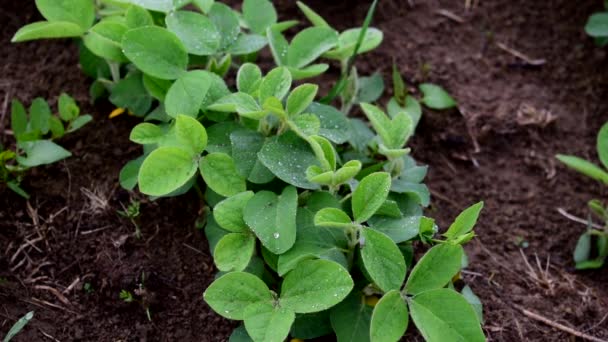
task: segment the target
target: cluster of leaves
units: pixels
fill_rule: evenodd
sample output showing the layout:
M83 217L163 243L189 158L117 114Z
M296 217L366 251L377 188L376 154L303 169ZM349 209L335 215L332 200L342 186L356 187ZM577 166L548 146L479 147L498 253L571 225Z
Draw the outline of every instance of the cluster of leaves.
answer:
M53 163L69 157L71 153L52 141L61 138L66 134L76 131L92 120L91 116L87 114L81 116L80 109L72 97L64 93L58 98L58 114L54 116L48 103L43 98L36 98L32 102L28 112L22 103L17 100L12 101L11 116L11 128L16 141L15 149L4 149L0 144L0 182L6 184L9 188L25 198L30 196L19 186L25 171L33 167Z
M585 27L585 30L588 35L594 38L597 45L602 46L608 45L608 1L604 1L604 6L607 11L596 13L590 16Z
M381 75L359 77L353 63L357 55L375 49L383 39L382 32L370 26L375 0L362 27L339 32L305 4L297 4L313 26L296 33L289 43L284 34L296 21L278 22L276 11L269 0L244 0L241 13L213 0L39 0L35 1L46 21L25 26L15 35L14 42L42 38L79 37L82 69L96 79L91 88L94 97L107 92L112 103L146 119L132 129L130 140L143 146L143 155L125 165L119 176L122 187L156 198L181 195L194 187L206 202L205 230L219 275L205 292L204 299L221 316L245 322L232 334L231 341L282 341L288 336L307 339L333 334L341 341L396 341L405 333L410 317L427 341L467 340L482 341L480 301L467 286L459 293L458 274L467 262L462 245L474 237L472 230L483 203L467 208L440 238L435 221L423 215L423 208L429 205L430 194L423 182L427 169L415 162L406 146L422 114L422 104L434 110L454 107L456 103L440 86L420 84L421 99L411 95L396 67L393 74L394 94L384 110L377 102L385 89ZM319 99L317 84L296 82L322 74L330 67L323 60L338 61L342 70L341 78L327 96ZM265 73L252 61L265 45L271 50L276 67ZM352 107L359 106L371 124L346 116ZM224 79L233 67L236 71L235 88L230 88ZM428 251L415 263L414 245L427 247ZM336 97L341 99L341 111L330 105ZM197 11L182 10L192 4Z
M608 255L608 210L603 201L595 199L589 202L588 205L590 212L603 222L603 229L594 228L591 217L589 220L589 226L586 232L582 234L578 241L574 254L574 260L578 269L593 269L602 267ZM602 126L598 134L596 145L597 152L601 163L603 167L598 166L586 160L575 156L567 155L557 155L557 159L569 167L588 177L607 185L608 185L608 122Z

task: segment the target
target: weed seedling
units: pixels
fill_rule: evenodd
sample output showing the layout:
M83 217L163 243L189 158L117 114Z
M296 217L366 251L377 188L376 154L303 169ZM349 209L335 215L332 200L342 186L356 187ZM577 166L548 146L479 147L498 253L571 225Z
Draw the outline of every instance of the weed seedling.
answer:
M127 208L121 203L123 210L118 210L117 213L121 216L129 219L135 228L135 235L137 239L141 239L141 232L140 227L138 223L140 215L140 202L132 198Z

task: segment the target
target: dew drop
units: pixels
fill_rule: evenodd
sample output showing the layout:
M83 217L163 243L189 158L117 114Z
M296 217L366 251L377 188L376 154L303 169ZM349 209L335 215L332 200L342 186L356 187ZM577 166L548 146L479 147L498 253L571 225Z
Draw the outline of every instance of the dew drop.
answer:
M277 239L281 236L280 235L278 232L275 232L273 235L274 238Z

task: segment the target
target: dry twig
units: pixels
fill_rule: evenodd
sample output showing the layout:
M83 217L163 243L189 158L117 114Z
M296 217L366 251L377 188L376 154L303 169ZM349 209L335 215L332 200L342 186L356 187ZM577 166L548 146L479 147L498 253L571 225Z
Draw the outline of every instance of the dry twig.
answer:
M534 59L514 49L509 47L502 43L498 42L495 44L502 50L522 60L526 63L533 66L538 66L542 65L546 63L546 59Z

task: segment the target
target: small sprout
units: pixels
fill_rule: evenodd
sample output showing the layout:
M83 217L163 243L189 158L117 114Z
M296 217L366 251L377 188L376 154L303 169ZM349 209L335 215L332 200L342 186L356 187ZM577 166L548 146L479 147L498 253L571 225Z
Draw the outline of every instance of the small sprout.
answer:
M132 293L130 291L126 290L122 289L119 294L119 298L125 302L128 303L134 302L135 300Z

